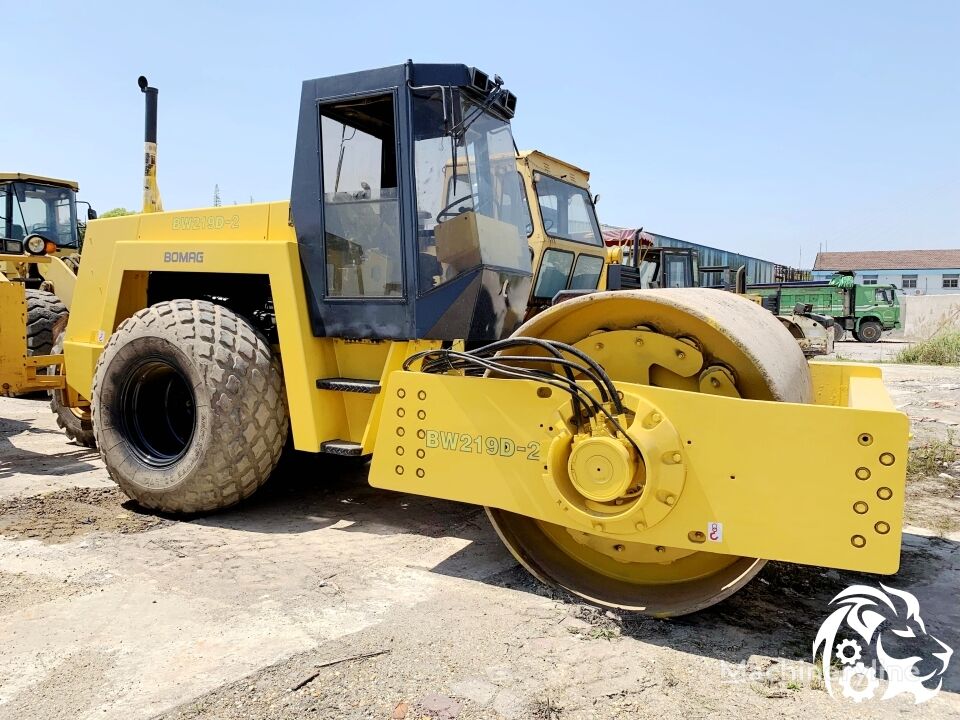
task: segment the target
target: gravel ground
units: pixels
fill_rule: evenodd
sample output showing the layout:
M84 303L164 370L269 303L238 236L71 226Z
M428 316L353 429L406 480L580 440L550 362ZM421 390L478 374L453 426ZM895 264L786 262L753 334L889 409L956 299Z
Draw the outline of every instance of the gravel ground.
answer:
M140 513L113 487L96 454L65 441L42 400L0 398L0 718L244 719L303 718L702 718L719 716L960 718L960 674L952 663L939 696L920 706L906 696L858 705L833 699L823 690L809 653L832 596L854 582L877 584L874 576L771 562L743 592L697 615L667 621L598 610L539 584L515 565L477 508L376 490L365 484L365 468L313 458L288 465L250 502L231 512L185 521ZM901 571L883 582L917 594L929 632L960 649L960 535L957 528L960 466L950 457L910 483ZM945 442L960 421L960 369L883 366L893 400L914 419L914 446ZM840 355L884 351L887 347L842 343Z

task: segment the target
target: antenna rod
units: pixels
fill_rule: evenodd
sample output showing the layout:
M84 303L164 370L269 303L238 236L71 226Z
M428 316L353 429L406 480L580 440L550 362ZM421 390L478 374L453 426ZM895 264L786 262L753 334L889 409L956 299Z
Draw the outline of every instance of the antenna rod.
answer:
M145 145L144 166L143 203L142 213L159 212L163 210L156 174L157 150L157 112L158 88L150 87L146 76L139 76L138 84L145 97L145 122L144 141Z

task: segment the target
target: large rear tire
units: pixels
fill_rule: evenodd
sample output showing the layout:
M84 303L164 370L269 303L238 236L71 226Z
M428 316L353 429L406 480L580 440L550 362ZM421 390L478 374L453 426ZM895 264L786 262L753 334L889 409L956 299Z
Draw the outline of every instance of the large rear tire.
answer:
M95 372L92 403L94 432L109 474L126 494L143 507L173 513L201 513L227 508L252 495L268 478L279 460L289 428L281 369L266 339L244 320L226 308L205 301L173 299L140 311L122 323L103 350Z
M39 290L27 289L25 295L27 310L27 319L26 338L28 355L45 355L50 354L54 343L54 326L61 318L67 314L67 309L57 296L52 293Z

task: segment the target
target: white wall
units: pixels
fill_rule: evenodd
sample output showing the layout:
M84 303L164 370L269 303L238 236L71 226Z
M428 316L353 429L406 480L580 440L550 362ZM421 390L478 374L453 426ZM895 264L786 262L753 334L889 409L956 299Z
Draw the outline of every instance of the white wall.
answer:
M935 270L923 269L898 269L896 270L878 270L856 271L855 276L855 282L862 284L864 275L877 276L876 285L893 285L901 289L903 275L917 275L916 288L902 290L903 295L923 295L960 294L960 288L943 288L943 274L960 274L960 269L939 269ZM818 280L831 278L835 271L814 270L812 274L813 278Z
M924 340L945 329L960 329L960 295L927 295L925 296L904 296L900 298L901 306L901 321L905 338L909 340Z

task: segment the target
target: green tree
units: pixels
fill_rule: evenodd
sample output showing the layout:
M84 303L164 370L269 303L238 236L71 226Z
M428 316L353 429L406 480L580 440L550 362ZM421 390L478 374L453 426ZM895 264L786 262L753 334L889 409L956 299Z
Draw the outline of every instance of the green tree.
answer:
M134 212L122 207L117 207L103 213L98 216L102 219L105 218L117 217L135 214Z

